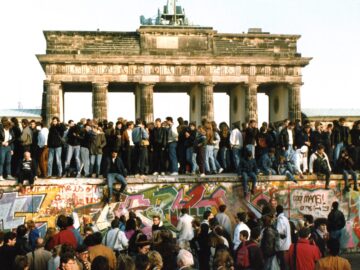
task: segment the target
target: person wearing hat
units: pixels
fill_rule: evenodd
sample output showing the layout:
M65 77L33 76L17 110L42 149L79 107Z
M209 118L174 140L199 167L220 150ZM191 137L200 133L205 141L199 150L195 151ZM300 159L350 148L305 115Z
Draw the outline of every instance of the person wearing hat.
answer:
M315 269L315 265L317 261L321 258L321 254L319 249L317 246L310 243L309 239L311 235L311 231L310 228L304 227L299 232L299 238L297 243L291 245L289 251L289 260L288 264L290 265L290 270L304 270Z
M275 218L275 211L270 205L265 205L262 210L262 218L264 227L262 231L262 235L261 240L260 247L262 251L265 265L264 269L280 269L280 266L278 262L276 253L279 239L279 234L273 225Z
M137 249L137 255L141 254L142 255L147 255L149 253L151 245L150 241L148 240L146 235L142 234L139 234L135 242Z
M88 249L86 245L82 244L83 245L79 245L76 250L76 256L77 264L79 265L80 269L81 270L90 270L91 268L91 264L89 260L89 253Z
M309 169L309 173L311 174L314 172L320 174L325 174L326 180L325 189L329 189L329 183L330 179L331 169L330 163L328 157L325 152L325 148L324 146L320 144L317 148L316 152L314 153L310 156Z

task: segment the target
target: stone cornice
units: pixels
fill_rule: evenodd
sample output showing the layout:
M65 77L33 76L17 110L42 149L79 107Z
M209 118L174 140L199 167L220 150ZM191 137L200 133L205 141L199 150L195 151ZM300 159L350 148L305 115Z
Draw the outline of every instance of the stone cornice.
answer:
M311 57L285 58L267 57L238 57L222 56L206 57L166 56L150 56L146 55L138 56L127 56L103 55L99 56L93 55L68 55L36 55L41 64L81 64L85 63L92 64L137 64L152 65L161 64L184 65L196 64L211 65L280 65L299 66L303 67L309 64L312 59Z

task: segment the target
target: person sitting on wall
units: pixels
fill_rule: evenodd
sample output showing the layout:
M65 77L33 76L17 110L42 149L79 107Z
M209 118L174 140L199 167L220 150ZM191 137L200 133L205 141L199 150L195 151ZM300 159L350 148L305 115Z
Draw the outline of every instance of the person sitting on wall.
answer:
M331 169L330 163L328 157L325 152L325 147L321 144L319 144L315 153L314 153L310 156L309 171L311 175L314 172L320 174L325 174L326 178L326 180L325 189L329 189L329 185Z
M23 186L24 180L28 180L31 187L34 185L34 181L36 176L36 171L34 163L34 161L32 160L30 152L26 151L24 154L24 158L22 160L19 165L18 174L18 181L20 188Z
M252 180L252 186L251 193L254 194L255 192L257 179L257 175L258 171L256 162L251 152L247 151L244 159L241 159L239 168L237 172L238 176L242 176L242 181L244 193L244 197L246 197L248 193L248 182L249 176Z
M344 193L349 192L349 188L348 181L349 174L351 175L354 182L354 191L358 191L357 179L357 175L354 169L354 162L350 156L349 155L347 150L343 149L340 154L339 158L337 162L337 168L340 174L341 173L342 173L345 181L345 186L343 191Z
M260 159L259 163L261 172L265 174L266 175L276 175L277 173L275 167L276 169L276 161L275 152L275 148L270 148L268 152L263 154Z
M121 187L119 193L122 193L125 189L127 185L126 179L127 173L121 158L118 157L118 153L114 150L111 154L111 158L108 158L107 163L107 167L106 172L109 192L109 196L107 200L108 203L111 200L113 192L113 185L115 181L120 183Z

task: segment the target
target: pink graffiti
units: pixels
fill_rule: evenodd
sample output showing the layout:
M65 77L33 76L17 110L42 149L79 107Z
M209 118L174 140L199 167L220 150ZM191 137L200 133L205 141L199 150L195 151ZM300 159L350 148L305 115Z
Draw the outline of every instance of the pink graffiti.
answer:
M131 210L141 209L145 209L151 205L150 201L149 199L145 199L143 194L139 194L137 195L133 195L127 196L125 200L119 204L119 208L122 209L126 209L124 208Z
M172 210L183 208L198 208L205 207L218 206L222 203L226 202L225 190L221 188L218 189L214 192L208 197L204 197L206 190L205 185L199 185L189 191L188 193L184 194L184 188L180 189L171 207L171 211Z

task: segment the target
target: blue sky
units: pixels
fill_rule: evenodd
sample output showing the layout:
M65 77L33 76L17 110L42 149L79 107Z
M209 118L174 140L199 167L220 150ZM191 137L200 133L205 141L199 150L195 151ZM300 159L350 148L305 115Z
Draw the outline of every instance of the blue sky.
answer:
M184 8L191 22L204 26L211 26L219 32L234 33L245 32L252 27L260 27L265 31L276 34L298 34L302 36L298 44L298 51L304 56L314 58L303 71L304 84L301 95L303 107L310 108L318 107L329 108L359 107L359 85L357 80L359 71L360 55L360 0L230 0L183 0L179 2ZM158 7L164 6L166 0L134 0L130 1L118 0L13 0L0 2L0 23L2 30L2 36L0 44L0 68L1 80L0 91L1 95L0 108L15 108L20 100L24 108L40 107L44 74L34 54L45 54L45 41L42 30L82 30L135 31L139 26L139 16L143 14L147 17L156 16ZM90 104L83 107L84 114L91 114L91 98L83 96L84 102ZM221 111L221 105L227 98L218 96L217 111ZM159 96L155 98L155 103L170 97ZM69 113L75 107L68 98ZM132 107L122 109L128 112L134 111ZM133 98L128 95L122 98L129 99ZM174 116L183 112L179 109ZM186 96L180 97L186 102Z

